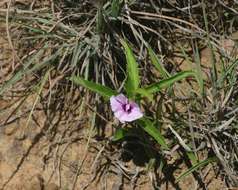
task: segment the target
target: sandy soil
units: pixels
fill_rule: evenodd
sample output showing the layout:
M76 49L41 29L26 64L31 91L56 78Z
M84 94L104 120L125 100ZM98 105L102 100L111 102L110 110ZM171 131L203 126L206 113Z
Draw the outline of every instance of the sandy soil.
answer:
M87 143L84 137L85 133L88 129L87 126L79 130L69 136L62 139L60 130L56 135L58 140L51 141L50 134L44 133L44 127L42 127L45 119L44 113L40 111L34 115L38 118L39 123L36 125L33 121L29 126L27 131L26 128L27 117L22 117L9 124L2 125L6 120L9 114L3 113L0 114L1 127L0 130L0 187L9 190L43 190L71 189L78 169L80 169L76 186L76 190L86 189L91 190L102 190L100 189L117 190L121 185L126 190L133 189L130 181L124 179L123 184L121 184L122 176L118 169L109 164L110 172L108 168L105 168L99 172L101 176L97 175L96 170L107 163L108 159L104 156L104 148L102 144L92 139L89 148L87 148ZM166 177L162 179L161 190L170 189L179 189L183 190L190 189L196 189L197 185L197 181L190 175L178 184L171 184L169 177L174 178L174 176L178 176L181 172L186 170L186 166L182 163L178 166L174 163L178 162L174 157L170 163L170 168L165 172L172 173ZM206 180L209 184L209 190L218 190L225 189L223 182L218 178L217 180L212 170L207 175ZM147 174L139 176L135 190L152 190L151 182ZM122 164L129 169L140 170L141 168L130 162ZM0 107L3 108L10 102L0 101ZM23 131L25 131L25 135L23 138ZM103 173L103 170L108 171Z

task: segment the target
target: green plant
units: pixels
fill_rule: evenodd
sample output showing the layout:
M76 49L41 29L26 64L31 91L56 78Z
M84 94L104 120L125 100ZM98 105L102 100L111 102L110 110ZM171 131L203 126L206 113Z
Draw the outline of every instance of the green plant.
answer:
M126 41L122 40L121 39L121 43L124 49L126 57L127 63L127 79L125 85L125 91L127 95L130 99L134 99L138 94L141 95L140 101L144 97L151 98L154 94L159 92L163 89L168 88L176 82L186 78L187 77L194 77L195 73L192 71L185 71L178 73L174 76L170 76L163 66L158 62L158 59L154 53L151 48L148 49L150 53L151 59L154 65L157 65L158 70L167 78L147 86L140 87L140 82L139 67L131 48ZM160 129L154 125L154 121L150 121L149 117L144 116L143 118L138 120L137 124L160 144L163 149L169 149L169 147L166 143L165 139L161 133L161 129ZM116 94L116 91L102 85L84 79L79 76L71 76L70 79L73 83L83 86L107 98L107 99ZM122 139L125 132L120 130L116 136L118 136L114 139Z

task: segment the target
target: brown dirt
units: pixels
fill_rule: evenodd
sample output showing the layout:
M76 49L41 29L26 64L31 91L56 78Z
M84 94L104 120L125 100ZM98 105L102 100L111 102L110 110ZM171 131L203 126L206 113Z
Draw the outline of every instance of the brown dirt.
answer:
M84 156L86 146L86 142L84 139L71 144L67 143L53 148L50 152L49 149L51 144L45 135L34 144L34 140L40 130L37 130L36 126L30 126L30 134L23 140L18 137L25 125L19 125L15 123L12 124L7 126L1 127L0 134L0 186L6 185L4 189L9 190L58 190L60 185L62 189L71 189L77 168L78 164L81 163ZM97 157L99 152L87 151L87 155L78 178L78 182L75 189L80 190L87 185L87 190L101 190L99 189L117 190L120 185L120 175L111 173L107 174L100 179L98 177L94 178ZM214 173L210 172L207 176L206 180L211 182L208 189L213 190L218 190L225 189L224 183L220 179L216 179ZM197 183L191 175L182 180L178 185L182 190L191 189L196 189ZM146 175L139 178L136 190L149 190L153 189L149 179ZM163 190L168 190L178 189L169 182L163 182L161 188ZM186 170L186 166L180 165L179 169L175 170L172 176L178 176L181 172ZM133 189L129 181L125 181L123 189L128 190ZM127 163L128 167L136 167L131 163ZM37 118L44 120L43 115Z
M43 135L37 141L36 138L41 132L41 128L36 126L35 124L31 124L26 138L23 140L21 134L25 127L26 118L22 118L17 122L13 122L12 124L1 127L0 132L0 186L7 190L58 190L60 185L62 189L71 189L75 175L76 175L77 167L82 161L84 157L85 149L87 154L77 181L76 190L80 190L87 186L86 190L98 190L102 189L117 190L120 185L121 176L114 173L103 174L101 178L97 177L94 180L95 168L99 166L97 162L102 164L106 159L99 155L99 151L94 151L90 149L86 150L86 140L82 138L82 139L73 143L66 142L54 147L47 137ZM162 190L170 190L177 189L179 186L182 190L191 189L196 189L197 183L195 179L190 175L180 182L177 187L168 182L164 181L161 187ZM208 190L218 190L225 189L224 183L220 179L216 179L213 172L209 172L206 178L207 181L211 180ZM142 175L136 183L137 185L136 190L149 190L153 189L150 181L147 175ZM186 170L186 166L182 164L173 172L172 176L178 176L181 172ZM131 182L124 180L123 190L128 190L132 189ZM39 121L44 121L45 117L43 113L38 113L37 117ZM125 164L129 168L136 168L132 162ZM3 122L6 118L4 114L1 114L0 117ZM1 103L1 107L6 105L6 102ZM78 134L79 139L82 136Z

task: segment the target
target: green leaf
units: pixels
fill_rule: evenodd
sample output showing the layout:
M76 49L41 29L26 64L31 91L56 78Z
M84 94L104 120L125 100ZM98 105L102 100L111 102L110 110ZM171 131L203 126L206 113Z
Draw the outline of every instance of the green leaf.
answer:
M102 34L104 32L105 24L104 18L103 15L103 9L102 5L100 5L97 12L96 23L96 31L98 34Z
M201 65L198 49L197 44L194 50L195 54L195 67L191 68L191 69L195 70L194 75L198 83L200 91L200 93L203 97L204 93L204 86L203 75ZM184 48L181 44L178 44L180 49L182 53L182 55L185 59L187 63L190 63L188 64L192 66L194 65L193 63L187 54L185 49Z
M89 47L88 46L83 43L85 42L78 42L74 47L73 53L71 61L71 65L72 67L76 67L79 62L80 59L89 51Z
M140 96L146 97L151 101L153 101L153 97L152 94L147 92L147 90L140 88L139 87L136 91L136 93L142 95Z
M164 79L169 78L167 77L171 77L171 76L161 63L158 57L155 53L150 46L148 46L148 50L150 58L152 63L160 73Z
M51 71L53 67L51 68L49 68L45 74L40 82L40 86L39 84L37 91L37 95L33 103L32 108L28 116L28 118L25 125L25 128L28 128L29 125L31 120L32 120L33 113L36 107L37 103L38 103L41 96L42 90L43 92L44 85L45 85L47 81ZM24 132L26 131L24 130L23 130Z
M32 57L26 64L24 64L22 68L17 72L7 81L1 86L0 87L0 95L1 95L8 89L12 86L16 84L18 81L22 79L24 75L28 72L30 65L37 60L43 55L44 51L42 48L41 51L40 49L38 53L37 51L37 54Z
M129 130L127 130L123 128L118 128L113 136L112 142L113 141L118 141L124 138L125 136L126 138L126 135L128 131Z
M232 75L236 73L236 68L238 65L238 59L236 60L230 65L226 68L224 72L218 80L217 82L220 88L221 86L222 88L222 84L226 81L224 80L229 79L229 75L231 77Z
M138 64L137 63L133 53L131 49L127 43L123 40L121 40L121 42L124 48L127 62L127 80L125 85L126 91L129 97L133 96L135 92L139 86L140 81L139 76Z
M111 16L115 18L117 18L119 15L121 7L121 3L120 0L112 0L111 9Z
M114 90L112 90L112 89L102 85L96 83L91 81L86 80L78 76L73 76L68 79L70 80L74 83L82 86L89 89L90 90L95 92L107 98L109 98L114 95L119 94Z
M62 53L63 47L59 49L53 54L50 56L46 58L41 62L39 62L39 60L42 56L44 52L44 50L49 46L47 45L44 47L38 52L25 64L24 64L22 68L14 74L12 78L7 81L1 86L0 87L0 95L1 95L7 90L14 85L19 81L26 75L32 74L32 73L41 69L50 65L48 64L52 62Z
M117 128L114 135L113 136L112 141L118 141L124 139L126 137L135 137L139 139L141 139L141 137L140 133L137 132L139 131L134 128Z
M152 171L153 171L156 165L156 159L155 158L151 158L146 166L146 170L147 172Z
M213 157L206 159L200 162L199 162L190 168L182 174L176 179L176 182L178 182L183 178L187 176L201 167L202 167L212 162L218 161L217 160L217 158L216 157Z
M198 163L198 160L196 156L193 152L189 151L186 152L186 153L188 157L191 162L191 163L193 166Z
M203 97L204 93L204 83L202 70L200 57L199 54L199 49L196 43L195 55L196 71L196 72L195 76L199 86L200 92L200 93Z
M190 76L195 76L195 73L192 71L185 71L181 72L169 78L153 84L148 86L144 89L149 93L155 93L160 91L161 89L169 87L169 86L178 81Z
M137 121L138 125L144 129L142 130L144 130L160 144L162 148L168 150L169 148L164 138L160 132L158 128L156 128L150 120L146 118L142 118Z

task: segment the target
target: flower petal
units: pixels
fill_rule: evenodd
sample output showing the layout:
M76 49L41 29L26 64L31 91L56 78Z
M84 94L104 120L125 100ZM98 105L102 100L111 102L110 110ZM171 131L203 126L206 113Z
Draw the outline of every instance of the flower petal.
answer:
M143 113L141 112L139 108L135 108L129 113L125 113L120 115L120 119L118 120L123 121L130 122L138 119L142 117L143 117Z
M122 94L120 94L116 96L112 96L110 99L111 108L113 112L115 112L119 110L123 110L122 106L128 102L128 99Z
M110 99L111 108L114 113L114 116L119 119L119 121L123 123L128 122L130 122L140 118L143 117L143 114L140 109L138 105L134 102L129 102L129 100L122 94L120 94L116 96L112 96ZM130 112L126 110L125 111L123 107L124 105L128 105L130 108L131 109Z
M114 111L115 118L116 116L117 120L118 118L121 123L125 123L125 120L122 118L126 117L124 116L128 114L122 110L120 110L115 112Z
M110 97L110 103L112 111L115 112L122 109L122 104L119 102L117 100L115 96L111 96L113 97Z
M117 101L121 103L122 104L127 104L128 102L128 98L122 94L120 94L115 97Z
M137 103L134 102L130 102L130 104L133 110L135 108L140 109Z

